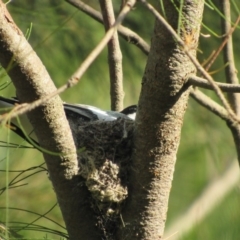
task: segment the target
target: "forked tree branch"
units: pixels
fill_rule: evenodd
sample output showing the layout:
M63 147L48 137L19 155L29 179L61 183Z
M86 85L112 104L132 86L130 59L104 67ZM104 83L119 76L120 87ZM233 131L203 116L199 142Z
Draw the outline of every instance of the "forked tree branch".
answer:
M30 120L33 125L41 147L45 149L44 156L63 216L66 224L70 239L78 239L80 235L84 239L99 239L100 235L96 228L96 221L92 210L86 200L89 194L86 187L75 187L79 184L77 155L70 129L64 113L62 103L59 97L51 98L56 94L77 83L80 78L104 47L114 32L125 16L130 10L135 1L131 1L124 7L114 25L108 32L103 40L93 53L87 59L68 82L57 91L44 66L13 21L4 4L0 0L0 64L4 67L11 78L17 90L17 95L21 102L32 102L37 99L33 105L27 103L19 106L11 115L12 118L20 113L25 113L38 106L41 106L28 113ZM0 119L2 120L8 116L6 116Z
M208 80L194 76L190 76L189 81L191 85L211 90L215 90L213 84L218 87L219 88L224 92L240 92L240 85L238 84L227 84L215 82L212 84ZM144 53L148 55L149 51L149 47L146 42L142 39L135 33L129 29L119 25L118 30L120 35L126 40L133 43L137 42L136 46L143 50ZM86 4L79 0L65 0L82 11L97 21L101 23L103 23L102 17L100 13ZM209 105L210 103L206 104Z
M185 46L185 43L178 35L165 19L157 12L155 8L154 8L144 0L141 0L150 11L152 11L159 21L161 21L171 34L182 47L184 52L199 71L209 82L212 86L218 97L219 97L225 108L228 113L228 121L226 121L232 133L237 151L239 164L240 164L240 129L239 125L240 121L239 117L234 113L231 107L219 87L209 74L205 70L197 60L197 59L190 54L191 47L190 50L188 45ZM211 101L208 101L204 100L205 104L205 107L210 104ZM211 107L212 105L212 110L215 109L216 103L215 105L212 101Z
M152 5L148 3L144 0L141 0L144 4L157 18L168 30L171 34L176 40L179 45L183 48L183 50L197 69L208 81L211 85L212 85L213 89L223 104L232 119L238 122L240 122L240 120L233 111L221 90L209 74L201 65L196 58L191 55L190 52L192 46L191 45L189 49L188 43L187 45L174 30L170 25L158 12Z
M48 168L50 178L62 212L70 238L71 239L77 239L79 234L87 238L89 231L94 238L97 234L95 230L94 219L90 208L81 200L82 196L86 196L87 192L86 189L75 188L77 183L78 165L76 151L70 128L64 113L62 103L59 97L54 97L42 106L28 113L28 116L35 130L40 146L45 150L43 154ZM16 88L18 98L23 102L31 102L36 99L43 98L56 90L52 81L44 66L21 32L13 21L4 4L0 0L0 63L6 70Z
M120 36L126 40L126 41L135 45L145 54L148 55L150 47L138 34L128 28L121 25L119 25L117 30L118 30ZM88 5L79 0L64 0L69 3L83 12L100 23L103 24L103 19L101 13L97 11Z
M123 210L122 214L122 218L125 225L120 228L118 232L118 239L162 239L162 237L165 225L169 194L171 187L176 158L177 150L178 149L183 118L188 100L189 90L185 84L189 76L195 72L194 66L184 52L182 46L176 42L174 38L167 28L157 16L155 24L150 51L142 81L142 85L134 131L134 143L132 159L132 164L129 176L129 197ZM177 11L174 4L171 1L165 0L160 2L162 2L172 30L177 30L179 23L181 35L185 30L185 26L190 33L194 28L195 34L192 40L198 42L199 33L204 1L183 1L182 12ZM190 50L195 56L196 52L196 46ZM179 21L180 16L185 16Z
M53 98L55 96L63 92L67 89L72 87L76 85L79 81L88 68L94 61L98 55L99 55L106 45L111 38L113 34L126 16L132 8L134 6L135 2L134 0L131 0L127 2L127 3L120 13L112 27L111 27L99 43L87 57L80 66L73 74L68 80L67 83L62 86L58 89L52 92L51 92L47 95L43 96L39 99L31 102L32 103L26 103L16 106L11 113L11 118L13 118L23 114L36 108L45 103L49 100ZM0 115L0 122L4 121L10 118L6 115L2 115L1 117Z

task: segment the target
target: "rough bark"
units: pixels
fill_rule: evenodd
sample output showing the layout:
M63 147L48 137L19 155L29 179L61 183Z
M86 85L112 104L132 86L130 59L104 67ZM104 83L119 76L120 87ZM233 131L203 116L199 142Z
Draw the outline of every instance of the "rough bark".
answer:
M124 224L120 229L118 233L119 239L161 239L164 231L169 195L171 187L177 151L179 144L184 114L186 110L189 94L189 90L184 84L190 75L196 72L192 63L166 29L157 19L156 21L152 39L150 52L142 82L142 86L135 126L134 139L134 146L132 160L132 166L130 175L129 198L123 211L122 216ZM178 26L179 14L181 14L180 33L182 38L185 42L192 54L196 56L196 51L203 8L204 1L183 1L182 13L178 13L171 1L163 1L165 9L166 17L171 26L177 31Z
M94 217L87 201L88 192L85 187L76 186L79 181L76 150L70 129L63 110L62 103L59 97L55 97L43 105L28 113L28 117L33 125L41 147L45 149L44 157L49 171L49 175L56 193L59 205L61 209L70 238L71 239L88 239L99 239L100 237L95 228L95 222ZM44 66L21 32L15 24L6 9L4 4L0 1L0 63L6 70L16 88L17 95L21 102L31 102L37 99L42 98L54 92L56 89Z

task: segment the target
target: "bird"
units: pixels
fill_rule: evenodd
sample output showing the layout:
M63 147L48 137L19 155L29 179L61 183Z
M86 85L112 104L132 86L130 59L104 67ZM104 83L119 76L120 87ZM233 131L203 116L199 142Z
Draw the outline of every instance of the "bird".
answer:
M126 108L119 112L115 111L105 111L93 106L80 104L73 104L63 103L64 109L66 114L69 113L74 113L79 115L79 117L86 118L87 121L94 121L98 120L105 121L113 121L119 118L129 119L134 120L136 115L137 107L136 105L132 105Z
M93 106L81 104L71 104L63 102L64 109L67 119L76 119L76 121L86 122L101 121L112 121L116 120L120 118L126 119L134 121L136 115L137 109L137 105L132 105L127 107L120 112L114 111L105 111L99 108ZM22 138L28 142L29 142L29 138L25 136L33 132L32 127L29 131L29 127L31 125L25 115L20 117L21 127L19 126L19 122L15 119L11 119L10 128L13 131ZM8 110L16 105L20 104L20 101L16 98L7 98L0 96L0 114L8 112ZM24 131L21 129L24 128Z

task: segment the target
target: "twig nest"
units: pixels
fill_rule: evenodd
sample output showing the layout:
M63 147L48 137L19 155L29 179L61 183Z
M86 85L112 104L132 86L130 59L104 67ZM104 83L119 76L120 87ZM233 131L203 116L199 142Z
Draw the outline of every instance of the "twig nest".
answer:
M115 121L107 121L109 122L97 121L88 123L84 123L76 128L75 137L75 141L79 151L78 155L79 165L79 174L85 179L85 183L91 193L93 198L96 201L98 209L108 214L117 213L119 204L128 196L127 183L127 175L129 162L131 155L132 143L133 127L134 121L123 119L118 119Z

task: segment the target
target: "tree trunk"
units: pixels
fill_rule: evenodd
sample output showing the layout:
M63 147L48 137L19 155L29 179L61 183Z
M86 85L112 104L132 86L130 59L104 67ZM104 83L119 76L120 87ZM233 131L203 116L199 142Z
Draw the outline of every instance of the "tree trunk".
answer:
M52 99L43 105L29 112L28 116L35 130L40 146L45 150L43 153L48 169L50 178L52 182L67 229L70 239L76 240L81 238L84 239L100 239L100 235L95 225L96 220L87 200L89 194L86 187L77 187L79 183L77 155L76 150L71 132L63 110L61 99L57 96ZM41 61L38 57L12 19L5 6L0 0L0 63L6 70L16 88L17 96L21 102L32 102L37 99L45 97L57 90L49 75Z
M185 84L189 76L195 73L195 68L192 63L177 43L163 24L156 20L149 56L142 81L142 85L134 134L134 146L132 160L132 165L130 175L129 198L123 211L122 218L125 226L121 227L118 233L119 239L161 239L164 231L169 196L180 138L184 114L186 110L189 94L189 89ZM166 18L171 26L176 30L180 27L179 31L181 36L192 55L196 55L196 51L203 9L204 1L183 1L182 12L178 12L175 5L170 1L166 0L163 2Z

